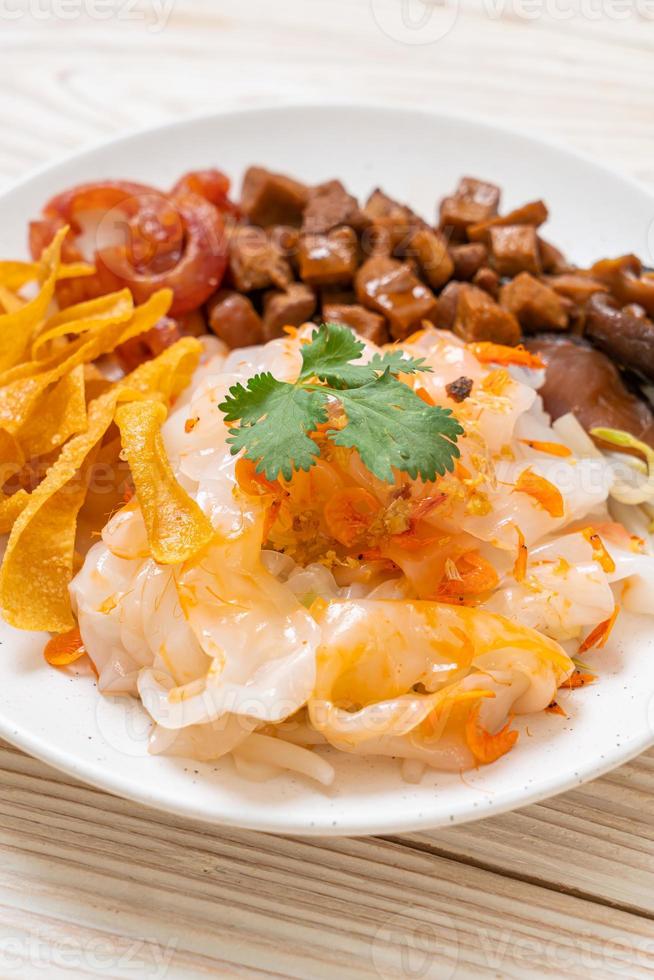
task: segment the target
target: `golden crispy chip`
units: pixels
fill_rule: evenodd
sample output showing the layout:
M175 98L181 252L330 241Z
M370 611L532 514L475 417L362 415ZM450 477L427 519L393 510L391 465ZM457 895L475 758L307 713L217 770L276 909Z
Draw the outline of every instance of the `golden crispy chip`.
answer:
M4 286L0 285L0 313L14 313L23 307L27 301Z
M98 331L108 325L126 322L133 315L134 305L132 294L127 288L92 300L69 307L49 318L42 332L33 343L31 354L33 360L44 359L49 360L48 354L56 354L48 348L52 342L66 336L87 334Z
M87 404L110 389L114 384L94 363L84 365L85 392Z
M16 291L29 282L38 281L41 275L42 266L41 262L0 261L0 285L12 291ZM95 273L95 266L82 262L60 264L56 273L57 281L76 277L89 276Z
M144 394L158 392L166 401L170 401L179 395L188 385L199 362L203 349L202 344L196 338L187 337L179 340L155 358L140 365L120 382L121 386L134 389Z
M167 408L160 402L149 400L134 402L120 406L116 413L116 421L120 429L124 456L128 462L147 531L150 550L153 557L159 564L174 564L188 560L213 538L213 530L210 522L198 505L177 482L166 454L161 435L161 427L167 416Z
M21 489L12 495L0 497L0 534L5 534L10 532L16 520L27 504L29 500L29 495L25 490Z
M46 390L81 364L89 363L101 355L110 352L119 344L152 328L168 310L172 297L171 290L161 290L135 310L128 321L115 323L110 319L108 323L96 332L72 342L64 349L65 358L56 363L56 357L51 361L54 365L38 373L25 376L24 369L36 365L43 367L39 362L20 365L0 378L0 425L17 437L31 414L36 411Z
M66 229L62 229L43 253L39 266L38 280L41 287L37 296L13 312L0 315L0 372L19 363L23 359L35 333L45 321L48 309L52 300L60 262L60 253Z
M47 391L27 418L19 433L19 441L25 456L29 459L43 455L62 445L69 437L85 430L87 425L87 411L85 385L84 365L79 365Z
M25 462L25 457L21 448L16 439L3 429L0 429L0 488L5 486L8 481L19 473ZM9 496L0 489L0 534L4 534L10 531L16 518L23 508L28 497L24 490Z
M21 508L12 528L0 574L0 601L7 621L18 628L62 632L74 626L67 587L72 577L78 514L86 496L88 480L102 440L113 421L117 404L152 394L168 399L175 396L186 386L199 360L202 346L196 339L185 338L139 368L89 405L87 431L72 438L66 443L41 483L31 494L22 496L12 506ZM0 524L5 516L0 508Z
M8 479L20 470L25 462L25 455L20 445L13 435L5 429L0 428L0 487L4 486Z
M123 291L111 294L114 315L107 311L105 322L96 329L86 333L42 359L26 361L0 373L0 387L4 387L14 382L60 367L64 362L68 368L69 361L74 367L78 363L87 363L103 354L111 352L122 342L150 329L168 309L173 294L168 290L160 290L138 308L132 311L129 317L125 318L125 296ZM69 311L65 310L48 320L45 329ZM82 350L84 356L79 356Z
M10 624L23 629L62 632L74 626L68 593L68 585L72 577L77 517L86 495L88 478L95 450L113 420L118 393L116 389L95 401L89 409L89 426L87 432L73 438L67 443L39 486L29 495L29 499L13 525L0 572L0 600L5 618Z

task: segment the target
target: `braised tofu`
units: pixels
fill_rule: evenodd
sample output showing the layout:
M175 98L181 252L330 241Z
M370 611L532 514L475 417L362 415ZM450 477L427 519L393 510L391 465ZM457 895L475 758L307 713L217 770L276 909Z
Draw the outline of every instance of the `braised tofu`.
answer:
M454 330L465 342L488 341L506 345L514 345L519 342L521 335L520 325L514 315L501 307L483 290L469 284L462 284L459 291Z
M488 249L482 243L470 243L453 246L450 250L453 262L453 278L460 281L471 281L475 275L488 261Z
M299 248L299 273L302 280L314 286L345 285L352 281L358 264L358 243L356 234L351 227L338 227L325 234L303 234L300 239Z
M471 241L480 241L488 244L490 240L490 232L492 228L516 225L526 225L536 228L540 227L548 218L548 210L542 199L528 203L502 216L495 216L479 223L468 227L467 231L468 237Z
M472 280L473 284L477 286L485 291L496 300L499 294L500 278L496 271L487 266L483 266L477 270Z
M417 229L428 228L427 224L407 206L396 201L377 188L370 195L363 209L365 215L371 223L364 240L371 242L371 247L363 250L367 254L385 254L390 256L396 249L409 246L411 235Z
M454 194L443 199L440 206L440 228L449 232L455 240L465 240L468 227L497 215L500 201L500 190L496 185L470 177L463 177L460 182Z
M569 320L566 301L549 286L525 272L501 287L500 300L502 307L512 313L519 321L524 331L533 332L544 330L567 330Z
M363 307L358 304L334 304L323 305L323 321L342 324L351 328L362 337L378 345L388 342L390 338L385 318L381 315Z
M415 259L420 273L433 289L439 289L452 277L455 265L449 252L446 239L442 232L424 226L417 229L411 233L408 242L407 254Z
M245 292L272 287L284 288L293 280L293 272L289 262L282 254L263 228L252 226L241 226L233 229L229 243L229 267L233 284L238 290Z
M310 191L306 207L303 214L302 231L307 234L325 234L337 227L347 225L359 232L368 225L369 221L365 215L359 208L358 203L354 197L348 193L340 181L334 180L317 186Z
M299 326L311 318L316 308L316 297L314 291L308 286L302 283L292 283L285 291L270 291L264 295L263 334L266 341L283 335L284 326Z
M368 259L358 271L355 280L357 296L362 305L384 315L390 324L391 335L397 340L402 340L421 327L423 320L434 320L438 303L433 293L417 276L409 264L390 258L380 256Z
M491 249L494 267L500 276L516 276L523 272L531 273L537 276L541 271L538 238L535 227L526 225L513 225L502 227L493 227L490 232Z
M300 226L303 212L309 198L309 187L303 183L281 174L277 174L260 167L250 167L244 177L240 208L252 223L266 227L272 225L283 225Z

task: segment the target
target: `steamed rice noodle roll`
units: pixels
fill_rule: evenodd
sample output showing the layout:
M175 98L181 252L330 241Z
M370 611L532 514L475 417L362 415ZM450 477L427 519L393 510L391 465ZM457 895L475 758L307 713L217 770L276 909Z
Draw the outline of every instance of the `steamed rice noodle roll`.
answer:
M422 601L407 602L366 600L329 602L318 613L323 638L317 654L318 667L315 691L309 703L310 722L327 740L341 750L412 758L437 764L440 769L474 765L474 742L465 731L472 718L479 729L491 734L502 728L510 715L542 710L554 699L557 688L572 672L575 666L558 644L506 619L478 610ZM447 729L446 742L440 739Z

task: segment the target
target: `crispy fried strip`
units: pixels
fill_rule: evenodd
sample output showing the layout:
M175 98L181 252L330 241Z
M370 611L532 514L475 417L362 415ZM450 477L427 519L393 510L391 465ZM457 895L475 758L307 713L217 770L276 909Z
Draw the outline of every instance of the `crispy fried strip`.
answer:
M64 446L60 455L39 486L30 494L26 505L17 518L11 532L0 573L0 600L5 618L10 624L23 629L61 632L71 629L74 625L67 588L72 576L77 515L86 495L87 485L95 450L112 421L118 394L113 391L94 402L90 408L88 431L74 438Z
M4 496L0 498L0 534L5 534L10 532L18 516L25 508L29 500L29 494L23 488L10 496Z
M116 421L120 429L123 452L127 459L146 527L152 556L159 564L174 564L188 560L214 537L211 524L198 505L178 483L166 455L161 434L161 427L167 416L167 410L161 402L141 401L123 405L116 411Z
M41 287L36 297L13 312L0 315L0 372L17 364L23 359L35 332L45 320L53 296L59 268L61 249L66 229L62 229L44 252L39 265L38 279Z
M31 352L32 360L47 359L47 347L55 340L64 336L88 334L99 330L108 325L126 322L133 315L134 305L132 296L127 288L95 299L66 308L48 319L42 332L33 343Z
M153 394L167 401L184 389L197 365L202 348L200 342L192 338L185 338L166 350L157 358L144 364L108 392L94 400L88 408L88 430L68 441L40 484L31 494L17 494L6 501L7 510L14 506L21 511L15 517L0 574L0 601L7 621L18 628L64 632L74 625L67 588L73 573L74 548L78 513L86 497L89 476L102 439L113 421L118 403ZM6 518L0 507L0 521Z
M119 384L125 388L133 389L145 395L155 391L167 402L178 396L190 382L203 350L201 342L195 338L187 337L178 341L155 358L140 365Z
M14 313L20 309L25 305L26 301L18 295L4 286L0 285L0 313Z
M82 338L68 347L73 351L56 365L27 377L15 378L0 388L0 424L13 435L18 436L29 415L35 410L46 390L79 365L93 361L102 354L110 352L119 344L150 329L168 310L172 296L169 290L162 290L136 310L127 323L110 321L107 326L87 338Z
M48 453L62 445L69 437L85 430L87 423L87 413L84 370L84 365L78 365L45 393L35 409L29 414L19 433L19 442L26 458L34 458Z
M6 260L8 261L0 261L0 285L14 292L30 282L39 280L42 268L41 262L27 262ZM66 263L59 264L56 274L57 281L73 278L92 275L95 271L94 266L84 262Z

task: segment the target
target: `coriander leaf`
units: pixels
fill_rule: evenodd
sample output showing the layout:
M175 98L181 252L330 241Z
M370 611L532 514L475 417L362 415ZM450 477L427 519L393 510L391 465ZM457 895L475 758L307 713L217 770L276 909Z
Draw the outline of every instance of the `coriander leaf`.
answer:
M263 472L268 479L275 479L281 472L286 479L290 479L294 469L309 470L320 452L319 446L306 434L328 419L325 403L328 396L321 391L312 391L277 380L268 372L250 378L245 387L240 383L232 387L228 397L219 407L228 422L240 420L240 425L230 429L229 442L233 456L243 449L247 458L258 463L257 472Z
M432 372L432 368L426 364L424 358L413 358L408 355L400 348L385 352L381 355L376 353L368 364L375 372L381 373L388 369L392 375L401 373L410 374L421 372Z
M349 363L362 357L365 345L359 341L348 327L334 323L326 323L314 332L311 343L302 347L302 356L303 364L299 379L300 384L314 377L337 389L354 388L368 384L387 369L393 374L402 373L412 374L418 371L431 371L432 369L424 364L424 358L417 359L406 355L399 349L386 352L381 355L376 353L366 365Z
M374 475L387 482L394 482L393 468L406 472L414 479L419 475L424 481L433 481L437 476L453 469L453 460L461 455L454 441L464 430L453 416L450 410L426 405L409 387L396 379L387 371L372 383L347 391L339 391L338 395L349 421L341 431L329 430L327 434L336 445L357 449L364 464Z
M267 407L270 396L275 393L284 382L280 382L269 372L264 372L250 378L244 387L240 382L229 389L229 394L224 401L217 407L224 413L226 422L239 421L248 424L254 424L268 411Z
M316 377L336 387L341 387L349 384L348 376L355 379L366 369L359 366L352 366L347 362L360 359L365 346L362 342L358 341L352 331L347 327L334 323L325 323L313 333L311 342L301 347L302 365L299 381L305 381L312 377ZM369 370L365 376L371 376Z

